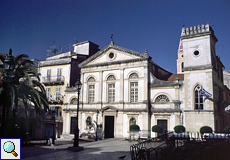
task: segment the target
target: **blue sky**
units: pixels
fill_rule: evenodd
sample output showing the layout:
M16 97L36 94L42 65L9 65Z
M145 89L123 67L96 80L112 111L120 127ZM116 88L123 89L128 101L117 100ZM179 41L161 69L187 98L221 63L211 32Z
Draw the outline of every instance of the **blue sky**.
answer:
M186 0L122 0L0 0L0 52L8 53L11 47L14 54L28 54L31 58L35 58L41 60L45 59L49 48L53 43L57 46L68 46L75 43L74 37L80 42L88 40L93 42L99 45L101 50L111 42L110 35L113 34L114 43L119 46L139 52L144 53L146 48L153 61L170 72L176 73L176 67L177 53L179 42L179 38L183 24L187 27L209 23L212 25L216 36L219 40L216 45L216 52L225 66L226 70L230 70L230 39L230 0Z

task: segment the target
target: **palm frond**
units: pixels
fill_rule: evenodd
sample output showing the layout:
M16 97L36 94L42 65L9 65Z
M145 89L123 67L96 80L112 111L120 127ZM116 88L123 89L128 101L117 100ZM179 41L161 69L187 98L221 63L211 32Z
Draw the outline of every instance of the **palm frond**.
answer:
M2 55L0 55L0 59L2 62L3 63L5 59Z
M22 60L24 57L25 59L29 58L29 56L25 54L21 54L17 56L14 61L15 61L16 65L18 65L20 60Z
M32 80L32 83L41 90L42 93L46 93L44 86L39 82L35 80Z
M34 63L30 60L25 60L19 64L18 65L17 69L18 68L22 67L20 66L30 65Z

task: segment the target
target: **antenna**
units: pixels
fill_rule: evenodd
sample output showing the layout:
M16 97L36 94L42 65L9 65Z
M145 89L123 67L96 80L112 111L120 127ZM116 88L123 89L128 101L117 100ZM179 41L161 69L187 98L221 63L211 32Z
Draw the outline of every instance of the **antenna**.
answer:
M185 26L184 23L184 19L183 22L183 28Z

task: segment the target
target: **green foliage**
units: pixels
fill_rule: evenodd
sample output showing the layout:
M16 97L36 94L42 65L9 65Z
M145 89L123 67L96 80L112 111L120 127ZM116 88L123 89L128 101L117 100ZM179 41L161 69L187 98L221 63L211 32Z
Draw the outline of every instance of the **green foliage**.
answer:
M156 125L152 126L152 131L158 133L162 133L163 131L163 129L161 125Z
M178 125L174 127L174 131L177 133L181 133L185 132L185 127L182 125Z
M230 126L228 126L224 128L224 133L228 133L229 135L230 131Z
M130 132L139 132L140 131L140 127L137 125L131 125L130 128Z
M19 101L23 103L25 110L26 119L28 116L28 112L31 106L35 108L36 113L40 116L42 109L48 110L49 106L44 87L40 82L40 79L36 68L31 60L29 60L28 55L22 54L15 57L12 56L13 68L9 71L5 70L1 64L0 77L0 107L2 110L2 114L1 121L3 125L1 127L2 135L6 134L5 130L5 126L8 126L4 123L10 116L10 112L14 110L17 111ZM0 56L0 64L4 62L8 55L4 56L6 57ZM9 81L1 81L1 79L6 77L11 78ZM31 80L31 76L32 77L38 80ZM10 54L12 51L10 49Z
M90 116L88 116L86 120L86 125L89 126L92 124L92 120Z
M200 128L200 132L201 134L208 133L212 133L213 131L211 127L207 126L204 126Z

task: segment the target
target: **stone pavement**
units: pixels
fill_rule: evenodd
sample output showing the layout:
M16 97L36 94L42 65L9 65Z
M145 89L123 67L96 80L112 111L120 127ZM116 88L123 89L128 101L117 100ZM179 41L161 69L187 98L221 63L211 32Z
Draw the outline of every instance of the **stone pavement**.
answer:
M46 160L73 160L71 159L80 160L116 160L121 156L127 156L123 159L129 160L131 159L130 150L130 145L131 145L138 142L134 141L130 142L128 141L123 139L113 138L112 139L108 139L95 142L87 142L81 141L79 145L84 147L84 151L74 152L66 149L73 146L73 141L56 140L55 142L55 146L44 146L22 147L21 149L21 158L27 160L41 160L39 159Z

